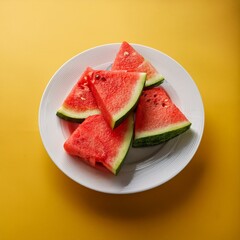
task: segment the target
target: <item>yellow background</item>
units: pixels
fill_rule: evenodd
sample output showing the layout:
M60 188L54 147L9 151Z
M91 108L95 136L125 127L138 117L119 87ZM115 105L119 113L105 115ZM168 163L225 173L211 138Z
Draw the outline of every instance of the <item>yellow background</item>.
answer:
M239 104L240 77L239 66L240 54L239 9L239 1L235 0L178 0L153 0L65 1L61 0L25 1L0 0L0 161L0 240L25 239L95 239L100 240L117 239L204 239L231 240L240 239L240 207ZM199 149L189 165L176 177L162 186L146 192L130 195L108 195L87 189L67 178L53 163L48 156L41 142L38 126L38 110L42 94L50 78L65 61L82 51L95 46L124 40L149 46L166 53L183 65L195 81L201 93L204 102L206 118L204 135Z

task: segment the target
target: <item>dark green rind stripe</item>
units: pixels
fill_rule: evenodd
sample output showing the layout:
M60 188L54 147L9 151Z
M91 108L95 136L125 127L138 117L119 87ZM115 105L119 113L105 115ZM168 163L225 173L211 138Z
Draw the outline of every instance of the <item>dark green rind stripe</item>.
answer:
M182 128L177 129L164 133L158 135L150 136L142 138L136 139L133 142L133 147L143 147L157 145L161 143L165 142L183 133L189 129L191 125L191 122L190 124Z
M149 78L151 79L146 79L145 85L144 87L145 89L154 87L159 85L162 84L165 79L161 74L159 74L159 78L154 80L153 83L148 85L149 82L152 82L150 81L156 77Z
M133 113L132 116L129 116L128 131L127 129L126 136L128 137L125 137L124 142L123 141L120 147L121 147L125 149L125 153L121 154L121 158L118 158L113 161L118 163L116 164L113 163L111 169L112 167L111 171L114 175L118 175L119 172L125 160L131 146L132 146L134 130L134 124ZM126 149L124 146L126 142L127 145ZM120 161L118 160L120 159Z
M118 175L118 174L120 170L123 165L123 164L125 161L127 155L133 142L133 133L131 139L127 152L126 150L126 152L125 156L124 156L122 161L121 162L115 170L114 174L117 175Z
M73 118L65 115L60 112L57 112L56 115L62 119L72 122L78 123L82 123L85 119L86 118L81 119L77 118Z
M151 85L147 86L145 84L144 89L148 89L161 85L163 83L165 79L163 77L161 80Z
M131 108L128 112L116 121L113 126L113 129L117 127L128 117L131 112Z

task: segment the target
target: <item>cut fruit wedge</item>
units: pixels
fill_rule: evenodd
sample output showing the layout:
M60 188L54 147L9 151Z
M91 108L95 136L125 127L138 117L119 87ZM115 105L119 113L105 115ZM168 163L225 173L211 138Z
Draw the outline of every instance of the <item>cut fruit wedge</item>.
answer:
M64 101L62 105L58 110L56 114L59 117L66 120L74 122L82 122L86 117L101 113L97 106L96 102L89 87L89 85L88 81L89 75L92 71L92 69L88 67L81 76L77 83L74 86Z
M141 94L144 86L146 77L146 73L118 71L114 71L94 70L91 79L89 80L89 84L94 97L100 110L109 126L113 128L117 127L128 115L131 111L135 108Z
M104 119L102 115L97 115L88 117L83 123L78 126L78 127L66 141L64 144L64 148L66 152L73 156L77 156L91 165L94 166L98 163L100 163L106 168L114 174L117 175L126 156L132 141L133 133L133 114L130 114L128 118L123 121L121 125L114 129L111 129Z
M121 45L119 50L116 56L112 66L112 70L126 70L129 72L144 72L147 74L146 78L145 87L151 87L159 85L164 81L164 77L159 73L151 63L147 60L128 43L125 40Z
M140 98L138 106L136 110L135 125L135 132L134 136L133 147L140 147L156 145L167 141L181 134L189 129L191 125L190 121L186 117L180 110L171 100L163 87L151 88L153 89L144 90Z

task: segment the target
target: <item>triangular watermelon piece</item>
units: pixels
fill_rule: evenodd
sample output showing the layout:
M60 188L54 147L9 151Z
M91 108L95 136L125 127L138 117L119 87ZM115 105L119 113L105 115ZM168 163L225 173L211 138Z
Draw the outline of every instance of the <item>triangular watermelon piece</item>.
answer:
M184 114L180 110L171 100L166 91L161 87L144 90L140 98L138 106L136 110L135 123L135 132L133 144L133 147L139 147L156 145L169 140L181 134L190 128L191 124Z
M114 174L116 175L119 171L128 151L132 141L133 131L133 115L131 114L128 118L123 121L121 125L114 129L111 129L104 119L102 115L97 115L88 117L83 123L78 126L78 127L66 141L64 144L64 147L67 153L71 155L76 156L87 162L94 167L98 163L100 163Z
M145 86L150 87L155 86L160 84L164 81L164 77L156 70L152 64L148 61L138 52L128 43L125 40L121 45L112 66L112 70L126 70L130 72L145 72L147 75Z
M114 128L120 124L128 115L135 107L137 103L143 89L145 83L146 73L132 72L120 71L116 71L94 70L89 82L90 87L95 98L98 106L105 119L111 128Z
M69 121L77 122L81 122L86 118L89 116L101 113L97 106L96 102L89 87L88 78L92 70L89 66L83 73L78 81L73 87L61 106L56 113L59 117Z

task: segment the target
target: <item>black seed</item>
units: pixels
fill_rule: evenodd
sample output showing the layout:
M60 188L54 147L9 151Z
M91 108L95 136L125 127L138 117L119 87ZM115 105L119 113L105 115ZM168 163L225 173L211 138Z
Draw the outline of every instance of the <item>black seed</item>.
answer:
M100 79L100 75L96 74L95 77L95 79Z

